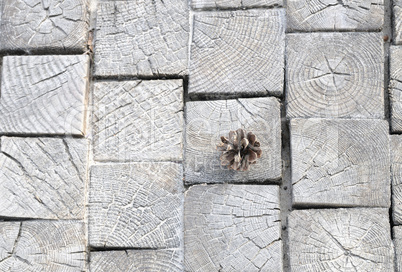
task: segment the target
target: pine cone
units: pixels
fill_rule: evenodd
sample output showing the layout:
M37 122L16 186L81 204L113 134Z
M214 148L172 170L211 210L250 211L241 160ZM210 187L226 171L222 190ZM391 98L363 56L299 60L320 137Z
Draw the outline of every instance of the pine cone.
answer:
M221 135L221 143L216 148L224 153L220 156L221 164L227 166L231 169L242 171L247 171L250 164L255 164L257 159L261 157L262 151L260 147L260 143L256 140L256 136L250 131L246 136L246 131L242 129L238 129L237 131L229 131L229 139Z

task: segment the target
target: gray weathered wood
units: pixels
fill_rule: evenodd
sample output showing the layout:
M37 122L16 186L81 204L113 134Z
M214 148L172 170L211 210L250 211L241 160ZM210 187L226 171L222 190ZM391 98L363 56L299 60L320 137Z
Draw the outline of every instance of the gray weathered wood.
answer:
M391 165L392 187L392 199L393 223L397 225L402 225L402 135L391 135L390 138L390 143Z
M395 45L396 44L402 44L402 0L393 0L394 7L393 8L393 16L394 22L393 20L394 32L394 37L393 37Z
M182 242L181 235L182 231L183 173L181 164L173 163L153 162L147 163L143 162L130 164L107 164L92 166L89 193L89 244L94 247L114 247L149 248L178 248Z
M94 114L94 159L101 161L116 161L169 160L177 161L182 160L183 109L183 85L182 80L156 80L150 81L95 82L94 87L94 101L95 105Z
M384 118L384 72L383 41L379 33L306 33L302 34L289 34L287 52L287 117L314 117L337 118L341 117L360 118Z
M390 207L390 169L388 127L388 122L384 120L347 120L315 119L293 119L290 124L291 140L291 157L292 167L293 201L294 205L325 206L365 206Z
M193 9L215 9L236 8L236 9L243 8L262 7L283 6L283 0L192 0L191 5Z
M94 76L153 76L176 75L187 75L189 27L189 12L187 0L166 0L162 1L146 0L128 1L101 1L98 6L97 27L95 38L95 65Z
M396 261L395 263L397 272L402 272L402 226L397 226L393 227L393 232L395 251L395 257Z
M293 211L288 219L290 258L291 272L311 272L334 271L350 272L363 271L385 271L394 272L394 249L391 237L387 209L371 209L357 208L355 209L305 210Z
M0 105L0 133L5 134L64 134L83 135L85 131L85 125L89 69L89 57L85 55L49 56L8 56L3 59Z
M83 52L87 49L87 45L89 26L89 12L88 10L89 0L53 0L49 1L37 0L32 0L28 1L22 0L3 0L3 8L1 26L1 39L3 51L10 52L23 50L29 52L58 52L62 53L71 52Z
M273 95L280 96L283 92L284 70L285 28L285 12L279 9L269 10L253 10L199 13L194 16L194 30L191 49L191 58L189 84L189 95L194 96L212 96L237 97L243 95Z
M268 180L275 182L279 180L281 176L281 133L280 106L278 100L274 98L253 98L247 99L189 102L186 105L186 140L185 163L185 180L186 184L203 183L244 182L260 182ZM242 172L231 170L224 166L221 166L220 158L221 152L215 148L220 142L220 136L228 136L229 131L238 129L243 128L248 132L252 132L257 136L257 140L260 142L263 153L261 158L257 160L256 164L250 166L250 170L246 172Z
M24 222L0 222L0 271L6 271L15 272L28 271L37 272L41 271L64 272L73 272L82 271L86 268L85 228L83 223L68 221L26 221Z
M390 46L390 78L389 89L390 93L391 115L391 128L392 132L402 133L402 65L401 61L402 57L402 48L399 46Z
M377 30L382 29L384 22L384 0L360 0L354 1L346 0L328 0L324 1L316 0L287 0L287 22L288 30L293 31L303 31L326 30L330 31L343 30Z
M85 210L84 206L87 169L88 143L86 139L27 138L17 138L1 137L0 167L0 216L14 217L54 219L83 219Z
M156 272L183 272L183 266L182 262L183 256L182 250L136 250L114 251L108 251L92 252L90 255L90 272L128 272L133 271Z
M282 271L282 251L279 197L279 187L271 185L225 185L199 185L193 186L185 193L185 207L184 211L185 221L185 257L185 271Z

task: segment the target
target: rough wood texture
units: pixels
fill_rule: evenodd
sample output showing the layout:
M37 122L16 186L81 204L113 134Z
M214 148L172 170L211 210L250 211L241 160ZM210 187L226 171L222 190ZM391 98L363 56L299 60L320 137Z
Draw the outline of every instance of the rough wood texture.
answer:
M28 271L37 272L41 271L64 272L72 272L83 271L85 267L86 256L84 224L71 221L26 221L24 222L0 222L0 271L6 271L15 272Z
M186 105L186 142L185 165L185 180L186 184L202 183L247 182L278 181L281 176L281 135L280 106L278 100L274 98L254 98L252 99L244 99L213 101L188 102ZM221 166L220 158L221 152L215 148L220 142L220 136L228 136L229 131L238 129L243 128L254 133L261 144L261 148L263 152L262 157L258 159L256 164L250 166L250 170L246 172L242 172L231 170L224 166Z
M401 61L402 57L402 48L399 46L390 46L390 80L389 87L390 93L391 115L391 132L402 133L402 65Z
M391 165L392 187L392 203L393 219L393 223L397 225L402 225L402 135L390 135L390 143Z
M393 8L393 19L394 19L393 23L394 29L394 37L393 37L395 45L396 44L402 44L402 0L393 0L394 7Z
M146 0L128 1L101 1L98 6L97 27L95 39L95 76L147 76L184 75L188 74L187 70L188 58L189 20L189 12L187 0L166 0L162 1Z
M289 34L287 52L287 89L287 113L288 117L361 118L384 118L384 72L383 41L379 33L305 33L303 34Z
M293 211L288 219L291 272L311 272L334 271L350 272L361 271L394 271L394 249L391 238L387 209L335 209L327 210L305 210Z
M343 30L378 30L382 29L384 22L384 0L328 0L324 1L316 0L287 0L287 26L289 31L303 31L326 30L330 31Z
M29 138L17 138L1 137L0 170L0 216L14 217L54 219L83 219L85 210L84 204L87 169L88 141L84 139Z
M396 226L394 227L393 228L393 233L395 249L395 255L396 261L395 263L397 272L401 272L402 270L402 226Z
M283 0L192 0L191 5L193 9L217 9L236 8L236 9L243 8L262 7L283 6Z
M70 52L84 52L87 48L87 44L89 25L89 14L88 10L89 0L32 0L28 1L22 0L3 0L3 11L1 25L1 38L3 51L10 52L23 50L29 52L59 52L63 53Z
M104 247L159 248L175 248L181 246L183 187L182 183L183 173L181 164L154 162L150 163L116 164L92 166L89 199L89 244L94 247Z
M183 89L182 80L157 80L151 81L98 82L94 83L94 101L95 105L94 114L94 159L101 161L116 161L169 160L182 160L183 108Z
M85 55L49 56L8 56L3 58L3 63L0 104L0 133L7 134L64 134L83 135L85 131L85 122L89 71L89 57Z
M90 265L90 272L126 272L130 271L163 272L183 272L183 266L182 264L183 254L181 250L126 250L124 251L107 251L93 252L90 254L91 258Z
M293 119L290 124L291 140L292 181L293 187L293 205L326 206L365 206L390 207L390 167L388 129L388 122L384 120L343 120L313 119Z
M189 95L194 96L212 96L237 97L243 95L273 95L280 96L283 92L284 66L285 32L285 15L283 10L260 10L198 13L194 16L194 30L191 51L191 58L189 84Z
M185 219L185 271L282 271L282 251L279 197L279 190L278 186L242 185L199 185L193 186L186 192L184 213Z

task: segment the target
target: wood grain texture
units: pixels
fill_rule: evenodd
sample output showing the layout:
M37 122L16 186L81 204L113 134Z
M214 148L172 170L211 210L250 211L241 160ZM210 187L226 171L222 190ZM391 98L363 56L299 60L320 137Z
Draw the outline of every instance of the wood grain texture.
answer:
M137 161L150 160L167 161L171 160L178 161L182 160L183 149L182 144L184 122L183 117L183 85L182 80L156 80L154 81L126 81L118 82L114 81L98 82L94 83L94 109L93 122L94 144L94 159L98 161Z
M174 250L136 250L114 251L107 251L93 252L89 255L91 259L90 264L90 272L128 272L132 271L161 272L183 272L183 254L181 250L176 249Z
M390 207L390 162L389 153L388 122L384 120L346 120L314 119L293 119L290 124L291 140L292 181L293 187L293 201L294 205L322 206L339 207L361 206Z
M305 33L303 34L291 34L287 36L288 41L287 54L287 117L355 118L384 119L384 62L383 41L379 33Z
M392 207L393 223L396 225L402 225L402 135L390 135L390 145L391 165L392 187Z
M379 30L383 28L384 20L384 0L327 0L323 1L317 0L287 0L287 26L289 31L308 31L325 30L329 31L346 30L364 31L371 30Z
M393 0L393 23L394 31L393 35L394 35L393 39L395 44L402 44L402 0Z
M85 131L85 121L87 100L89 69L89 57L85 55L49 56L8 56L3 59L0 107L0 134L38 134L83 135Z
M191 102L186 103L186 139L185 162L185 180L186 184L203 183L246 182L262 182L268 180L276 183L281 177L281 135L280 106L278 100L274 98L253 98L249 99L224 100ZM243 128L248 132L253 132L256 136L261 145L262 152L262 157L258 159L256 164L250 166L250 170L246 172L242 172L231 170L224 166L221 166L220 158L221 152L215 148L220 142L220 136L228 136L229 131Z
M86 264L85 241L84 224L71 221L26 221L24 222L0 222L0 241L6 248L1 248L0 271L20 272L24 271L41 272L45 271L60 272L71 272L84 271Z
M194 17L194 30L191 48L191 58L189 84L189 96L210 96L237 97L243 95L271 95L280 96L283 92L284 70L285 28L285 12L279 9L267 10L258 9L256 10L230 11L220 12L196 13Z
M267 7L279 6L283 6L283 0L192 0L191 5L193 9L218 9L237 8L235 9L244 8Z
M88 143L86 139L27 138L17 138L1 137L0 167L0 216L13 217L55 219L83 219L85 210L84 204L87 169Z
M189 12L187 0L166 0L162 1L146 0L140 0L128 1L101 1L98 6L97 25L95 40L95 65L94 76L146 76L187 75L189 27Z
M391 237L387 209L360 209L303 210L293 211L288 218L290 257L291 272L310 272L333 271L351 272L360 271L394 271L394 249Z
M390 93L391 117L391 131L395 133L402 133L402 65L401 61L402 57L402 48L398 46L390 46L390 78L389 89Z
M2 50L6 52L22 51L31 52L56 52L60 53L75 52L83 52L87 50L87 45L89 26L89 0L32 0L28 1L22 0L3 0L3 8L1 26L1 32Z
M185 271L282 271L282 251L279 196L279 190L278 186L260 185L199 185L193 186L186 192L184 213L185 219Z
M393 234L394 240L393 240L395 248L395 255L396 263L395 261L396 269L395 271L400 272L402 271L402 226L394 226L393 229Z
M171 163L151 162L153 163L145 163L98 165L91 167L91 175L89 197L89 244L94 247L133 248L177 248L182 244L182 217L183 187L182 181L183 173L181 164Z

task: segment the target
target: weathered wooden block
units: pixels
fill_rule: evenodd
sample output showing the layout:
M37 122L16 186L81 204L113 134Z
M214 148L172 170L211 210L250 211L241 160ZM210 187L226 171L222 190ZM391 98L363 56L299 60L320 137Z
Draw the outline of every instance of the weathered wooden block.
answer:
M383 41L379 33L305 33L301 34L287 34L288 43L287 52L287 117L359 118L370 119L375 118L384 119L384 72Z
M402 133L402 64L400 60L402 59L402 48L398 46L390 46L390 80L389 87L390 93L391 115L391 128L392 132Z
M189 12L187 0L166 0L162 1L144 0L137 1L101 1L98 6L97 25L95 40L95 52L94 59L95 65L94 76L148 76L187 75L189 28Z
M107 251L91 252L90 272L111 272L109 271L118 272L136 271L159 272L165 271L174 272L183 272L183 254L181 250L174 249L176 250L136 250L114 251Z
M69 272L84 271L86 264L85 229L84 223L69 221L25 221L23 222L0 222L0 271L10 271L14 272L21 271L42 271Z
M281 179L281 133L280 106L277 98L254 98L250 99L222 100L190 102L186 103L186 129L185 180L186 184L203 183L246 182L262 182L268 180L275 182ZM245 172L230 170L225 166L221 166L220 155L222 153L215 148L221 142L220 136L228 136L229 131L238 129L243 128L248 132L252 132L257 136L257 140L260 142L263 153L261 158L257 160L257 163L250 166L250 170Z
M1 27L1 39L3 51L8 52L18 51L35 52L58 52L62 53L71 52L83 52L87 50L87 45L89 26L89 13L88 8L89 4L89 0L54 0L50 1L34 0L27 1L23 0L3 0L3 5Z
M173 160L177 161L182 160L183 117L183 85L182 80L156 80L152 81L95 82L94 87L94 139L94 160L105 161Z
M393 21L394 31L394 43L397 44L402 44L402 0L393 0L393 15L394 23Z
M191 58L189 84L189 96L210 96L237 97L243 95L272 95L281 96L283 92L284 70L285 28L285 14L283 10L276 9L272 10L260 10L225 11L219 12L197 13L194 17L194 30L191 49Z
M401 270L402 272L402 226L396 226L394 227L393 228L393 233L395 249L395 257L396 261L395 263L396 267L396 271L400 272Z
M391 165L392 187L392 203L393 219L393 223L397 225L402 225L402 135L390 135L390 143Z
M54 219L83 219L85 210L85 191L87 171L88 141L84 139L35 138L17 138L1 137L0 167L0 216L11 217Z
M85 55L77 55L55 56L49 55L45 56L8 56L3 58L3 67L0 102L0 133L5 134L62 134L83 135L85 131L85 125L89 70L89 58Z
M261 185L199 185L193 186L186 192L184 213L185 219L185 251L184 255L185 271L282 271L282 251L279 196L279 190L277 186Z
M387 209L375 209L355 208L356 209L304 210L293 211L288 218L289 240L290 271L294 272L298 271L303 272L338 271L348 272L351 271L394 271L394 248L392 243Z
M240 8L264 7L281 6L283 5L283 0L192 0L191 5L193 9L216 9L235 8L239 9Z
M183 173L181 164L165 162L154 162L144 163L99 165L91 166L91 176L89 192L89 244L94 247L106 247L155 248L178 248L182 242L182 231Z
M333 207L342 206L365 206L390 207L390 184L389 171L390 167L388 129L388 122L384 120L346 120L314 119L295 119L290 122L293 196L293 203L297 206L329 206Z
M296 0L289 0L287 3L287 26L289 31L306 31L325 30L329 31L348 30L362 31L373 30L379 30L383 28L384 20L384 0L354 1L330 0L326 1Z

